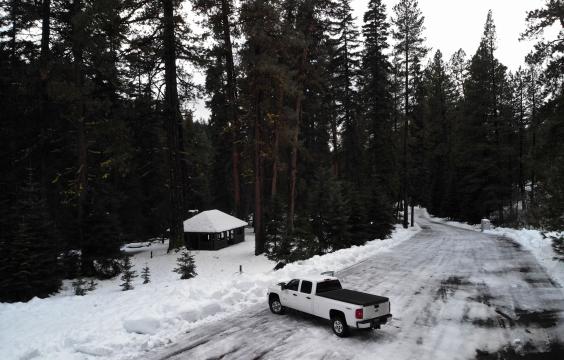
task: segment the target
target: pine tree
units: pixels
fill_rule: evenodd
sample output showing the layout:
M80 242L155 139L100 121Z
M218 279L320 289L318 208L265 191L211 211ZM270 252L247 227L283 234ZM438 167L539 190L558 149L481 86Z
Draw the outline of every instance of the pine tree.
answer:
M275 2L259 0L242 3L239 20L243 23L242 30L246 40L241 52L241 63L242 73L247 74L241 81L241 102L244 106L246 114L246 125L248 136L248 161L252 164L253 188L253 223L255 234L255 254L258 255L264 252L266 244L265 228L267 220L265 216L267 200L265 183L266 173L265 161L269 152L267 144L272 130L279 121L274 118L280 118L284 105L285 85L281 82L289 77L283 67L290 65L280 63L290 57L286 52L293 48L284 42L293 38L289 35L297 36L292 30L285 39L281 35L293 26L294 19L291 25L285 22L282 6ZM271 152L273 160L273 173L277 174L272 178L271 189L277 190L278 148L274 148ZM293 40L303 46L302 38ZM292 18L297 10L292 7ZM296 116L292 115L293 121ZM295 58L290 59L295 62Z
M468 71L469 63L463 50L459 49L452 55L447 68L448 77L454 88L452 94L452 107L450 117L447 117L448 121L448 130L447 132L450 136L447 146L447 150L449 155L447 174L449 178L445 180L448 187L444 188L443 200L437 215L452 218L461 218L460 199L459 173L457 171L457 162L459 159L459 154L465 150L458 146L460 142L457 136L464 136L458 129L466 120L464 111L466 94L465 85L468 78Z
M398 195L397 187L396 152L397 145L394 140L393 101L391 78L392 74L391 67L386 52L388 48L389 25L386 19L386 8L381 0L371 0L368 5L368 10L364 16L363 32L365 39L365 48L362 59L361 78L361 93L363 114L366 118L367 126L368 148L369 154L367 159L369 166L368 173L370 181L371 192L381 192L382 203L377 204L383 208L389 208Z
M428 175L428 188L420 188L420 191L427 192L424 197L427 201L423 203L431 213L446 217L450 214L443 207L447 201L445 189L450 189L454 176L453 150L454 144L454 121L457 90L456 79L451 79L441 53L438 49L433 59L425 71L424 87L425 95L425 105L423 112L426 129L424 144L427 153L424 164Z
M137 277L136 272L137 271L132 270L133 266L130 256L125 256L123 260L122 269L122 274L121 279L123 282L120 286L124 292L125 291L126 291L134 289L133 285L132 284L133 279Z
M177 267L173 271L181 275L181 279L189 279L197 276L195 263L193 255L187 250L183 250L180 257L177 260Z
M108 279L118 275L120 271L119 259L121 255L120 248L120 227L117 219L114 213L114 208L112 202L116 199L111 199L111 194L108 194L105 186L96 185L99 191L92 189L91 196L84 209L85 213L84 224L88 231L84 231L84 239L81 245L82 249L81 255L82 273L85 276L96 276L103 279Z
M96 288L98 284L98 283L93 280L90 280L88 283L87 291L90 292L90 291L94 291Z
M9 57L12 68L18 66L19 62L25 58L30 59L30 54L33 50L33 46L31 41L25 36L21 35L27 32L33 27L34 23L37 19L37 3L35 2L22 0L18 1L2 1L2 13L0 16L0 37L6 40L6 46L9 52Z
M364 128L360 114L359 115L358 91L360 64L360 35L355 24L356 20L352 15L352 10L350 6L350 0L339 0L336 6L334 22L330 32L334 48L331 55L332 59L330 64L332 77L330 82L331 90L334 96L333 101L335 105L336 129L342 128L341 134L342 148L342 166L337 166L345 171L342 175L352 181L356 181L362 177L356 175L364 173L361 168L363 164L364 146L363 140Z
M34 172L33 168L28 168L25 180L19 191L12 217L14 223L10 232L12 239L3 238L1 244L3 250L3 260L0 264L0 273L5 275L0 281L1 301L27 301L34 297L46 297L60 289L62 276L57 258L61 247L56 229L50 216L46 201L39 188L39 184L34 179Z
M557 229L564 227L564 164L564 147L562 143L564 100L564 88L562 84L562 68L564 68L564 33L562 29L564 22L564 8L560 0L547 0L541 8L530 11L527 15L527 27L522 37L526 39L537 39L534 51L526 57L527 63L531 66L528 79L528 96L531 108L531 152L530 156L531 176L531 213L533 222ZM560 27L556 38L545 38L537 36L552 26ZM540 88L544 89L541 96Z
M309 246L311 253L322 254L351 246L351 237L349 231L349 215L350 211L348 202L343 192L344 185L333 175L327 169L322 169L315 177L312 183L310 191L308 195L308 216L310 220L313 235L317 237L317 241Z
M151 283L150 282L150 269L147 264L146 264L144 268L143 268L141 273L141 277L143 280L143 284Z
M423 34L424 28L423 24L424 18L418 6L418 0L401 0L394 8L395 17L391 18L394 25L393 36L396 41L395 48L395 53L399 59L400 69L403 80L403 108L404 114L402 134L402 195L404 213L403 222L403 227L408 228L408 209L409 195L408 168L409 124L411 115L411 108L415 101L415 91L418 72L419 62L426 56L427 50L423 44L424 40Z
M540 79L540 72L537 65L529 64L525 78L526 86L526 102L529 113L529 128L528 135L530 147L527 156L527 166L530 170L530 177L529 210L527 216L528 223L538 227L540 218L538 202L536 196L538 180L538 174L544 166L540 160L539 147L538 149L539 137L539 131L542 127L542 119L539 115L543 97L541 89L542 85Z
M506 76L506 69L494 56L496 45L495 24L490 10L487 18L481 43L471 62L468 79L465 84L466 95L464 109L465 120L460 129L460 152L457 170L459 177L458 183L461 203L465 205L460 214L465 221L478 222L483 217L496 214L496 221L504 222L503 210L504 204L508 204L511 191L511 187L507 183L510 172L505 155L508 149L507 140L503 135L507 133L509 120L504 108L503 91L508 88Z
M468 63L466 59L466 52L462 49L458 49L452 56L448 65L448 70L451 78L454 83L458 99L462 99L465 94L464 88L464 84L467 78L468 68Z
M169 251L182 246L183 240L183 232L182 227L184 207L184 199L182 163L181 134L179 133L181 120L177 83L177 67L176 63L177 55L177 41L175 33L174 8L174 0L163 0L163 50L162 54L165 67L165 86L164 115L167 132L169 179L169 208L170 222Z
M430 148L428 141L428 135L430 128L430 121L436 121L436 119L428 119L424 116L427 104L426 103L427 97L424 71L419 59L415 58L412 64L414 73L413 82L413 102L411 106L410 122L408 132L408 157L407 161L408 169L408 189L411 209L410 214L411 227L414 221L414 204L428 204L430 200L430 167L428 163Z
M283 203L279 197L275 197L271 202L268 214L266 214L265 235L265 252L268 258L277 261L284 260L284 256L281 254L286 254L290 252L290 249L282 248L289 243L286 241L287 233L286 229L287 221L285 217L286 212Z
M87 283L81 276L74 281L72 283L73 290L75 295L78 296L84 296L88 290L88 289L84 287L88 284Z
M527 220L525 215L528 207L528 197L526 193L526 180L528 172L526 161L527 145L526 130L529 125L529 118L526 101L526 73L520 66L517 71L510 75L510 80L512 89L512 109L514 121L512 122L513 130L516 134L517 139L514 145L514 152L517 156L516 163L517 161L516 182L518 189L516 212L513 216L515 221L521 225ZM512 207L511 211L514 212Z
M562 140L564 133L564 121L562 115L564 112L564 93L561 93L545 105L546 117L544 121L542 133L541 163L544 165L539 174L539 186L545 194L541 197L541 191L536 192L537 197L543 199L543 202L541 211L543 220L542 224L551 229L557 230L564 228L564 166L562 165L564 157L564 147Z
M218 43L212 50L212 56L216 58L217 62L212 62L210 71L213 67L214 76L220 75L221 84L216 84L217 87L209 89L216 95L218 91L221 95L221 99L214 99L221 101L222 110L213 108L217 115L218 110L224 113L225 118L223 119L225 126L224 130L228 130L230 136L229 141L231 149L231 165L232 209L234 214L240 215L241 207L240 170L240 157L241 127L238 100L237 78L232 41L232 18L234 11L234 5L232 0L222 0L218 2L211 2L207 0L199 0L194 3L197 10L207 13L213 36Z
M522 39L539 39L533 51L528 55L526 60L530 64L542 65L546 61L546 67L544 71L546 77L550 79L557 79L561 77L564 66L564 33L561 28L564 27L564 8L561 0L547 0L541 8L527 12L527 27L525 31L522 35ZM539 37L544 31L552 26L559 27L560 30L557 35L556 39L544 39ZM557 97L562 94L562 87L560 82L547 82L546 85L553 95Z

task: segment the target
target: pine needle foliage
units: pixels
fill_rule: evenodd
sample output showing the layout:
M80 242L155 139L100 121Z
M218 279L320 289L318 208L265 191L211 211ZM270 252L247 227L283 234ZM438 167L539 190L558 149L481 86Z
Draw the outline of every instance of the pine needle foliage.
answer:
M144 268L143 268L141 273L141 277L143 280L143 284L147 284L150 283L150 269L147 264L146 264Z
M136 271L132 270L133 266L131 262L131 258L128 256L126 256L123 261L122 268L123 272L122 273L121 280L124 281L120 285L123 291L126 291L134 289L134 287L132 284L133 279L137 277Z
M194 277L198 274L196 272L196 267L193 255L187 250L183 250L180 256L177 260L177 267L173 271L181 275L181 279L189 279Z

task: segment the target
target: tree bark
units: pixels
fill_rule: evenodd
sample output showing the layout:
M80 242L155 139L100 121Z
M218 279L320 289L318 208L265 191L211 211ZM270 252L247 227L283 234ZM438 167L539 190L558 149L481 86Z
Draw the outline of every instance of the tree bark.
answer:
M236 216L240 216L240 200L240 180L239 159L240 157L238 144L239 140L239 128L240 126L238 117L237 94L237 89L233 53L231 37L231 31L229 19L230 9L228 0L221 0L221 14L223 33L223 37L225 52L227 79L227 96L232 133L232 174L233 190L234 212Z
M49 59L50 47L49 49L50 41L50 15L51 17L50 8L51 0L43 0L41 9L42 23L41 49L40 52L40 63L41 67L40 71L41 79L42 80L46 79L48 75L47 71L48 71L47 67Z
M491 70L491 75L493 103L493 117L495 138L496 154L496 161L498 169L503 169L502 164L501 155L502 153L501 148L499 116L498 115L498 101L496 77L496 68L494 60L494 47L493 40L490 40L489 46L490 54L490 60L492 65ZM498 216L499 224L504 224L503 198L498 199ZM502 188L501 176L498 176L497 185Z
M288 231L291 233L294 229L295 202L296 196L297 170L298 140L299 142L299 132L301 112L301 97L299 94L296 99L295 109L296 115L295 113L296 118L295 125L292 136L292 143L290 165L290 192L289 196L288 217Z
M524 86L522 76L520 73L519 78L520 95L519 93L520 109L519 132L519 183L520 197L522 209L526 214L526 194L525 190L524 169L524 131L525 126L524 122L525 117L524 110Z
M408 155L408 125L409 89L409 52L408 37L405 40L405 83L404 106L404 113L405 117L404 121L403 138L403 196L404 208L403 227L408 229L408 163L407 159Z
M536 163L535 159L536 149L536 135L537 131L536 108L537 104L536 93L536 79L534 70L531 70L531 77L530 82L532 99L531 108L531 124L530 124L532 133L531 154L531 179L530 202L530 207L534 212L536 209L535 189L536 183Z
M256 102L256 112L254 128L255 136L255 210L253 222L254 223L255 239L255 255L259 255L263 253L265 244L264 237L263 227L262 190L262 168L261 141L262 103L262 91L257 89Z
M17 25L17 16L19 1L17 0L13 0L11 3L11 14L10 14L12 25L10 41L10 50L11 52L10 57L12 68L15 68L17 60L17 38L16 40L18 30Z
M290 175L290 185L288 211L288 231L293 233L294 227L295 204L296 196L297 168L298 142L301 122L302 104L302 94L298 93L296 98L295 107L295 121L293 134L291 144ZM308 49L306 45L303 49L302 56L297 78L299 83L302 83L305 70L305 65L308 55Z
M179 154L179 125L181 118L179 111L179 105L177 87L176 50L174 29L175 31L173 0L162 0L163 6L163 42L164 46L163 57L163 61L165 65L165 86L164 111L165 122L167 135L169 175L169 196L170 200L169 211L170 230L169 251L182 246L184 241L183 234L183 209L184 205L183 194L181 154Z
M48 151L47 146L47 139L50 119L49 115L48 82L49 71L50 47L50 8L51 0L43 0L41 10L42 23L41 32L42 30L40 53L40 64L39 75L41 99L40 104L39 117L41 133L40 140L40 182L44 188L47 182L46 176L47 163L47 155Z
M278 187L277 183L278 179L279 159L279 155L278 154L279 150L280 134L280 125L282 121L283 114L284 100L284 89L281 83L279 86L278 103L278 115L275 121L274 128L274 142L272 150L272 155L273 159L272 170L271 195L271 199L272 201L276 198L277 194Z
M85 121L85 109L83 89L85 81L83 67L84 38L86 35L83 28L76 23L81 23L76 18L82 15L82 0L75 0L71 8L71 28L72 44L71 49L74 61L73 64L73 79L77 94L75 113L77 130L77 153L78 159L77 186L78 202L77 211L79 239L80 246L82 250L82 259L81 259L83 275L90 275L93 271L93 261L90 257L86 248L84 229L84 209L86 204L86 200L88 187L88 148Z
M333 148L332 155L332 172L335 177L337 177L339 173L338 164L337 149L338 143L337 124L337 120L335 111L331 111L333 112L331 122L331 139ZM333 100L333 109L336 107L335 103Z

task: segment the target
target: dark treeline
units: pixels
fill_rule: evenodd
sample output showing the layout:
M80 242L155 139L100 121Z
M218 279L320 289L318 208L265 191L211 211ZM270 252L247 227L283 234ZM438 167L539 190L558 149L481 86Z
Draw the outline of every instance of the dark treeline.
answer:
M19 301L56 292L62 279L80 276L112 277L120 273L121 244L169 235L171 250L183 246L182 223L191 210L217 208L243 218L251 218L255 229L256 252L287 263L388 236L397 221L408 227L413 206L422 205L435 215L472 222L488 217L501 224L564 228L564 154L563 31L555 39L539 40L523 68L511 73L496 57L496 30L489 12L477 52L468 57L461 49L448 58L425 47L424 19L416 0L401 0L390 10L379 0L371 0L360 29L352 15L350 0L213 0L176 1L120 0L1 0L0 27L0 301ZM542 9L530 11L523 38L535 38L550 25L564 26L564 10L559 0L548 0ZM189 101L205 93L210 116L207 122L197 120L189 109ZM187 19L197 13L206 35L195 36ZM197 87L189 74L196 68L206 73L205 85Z

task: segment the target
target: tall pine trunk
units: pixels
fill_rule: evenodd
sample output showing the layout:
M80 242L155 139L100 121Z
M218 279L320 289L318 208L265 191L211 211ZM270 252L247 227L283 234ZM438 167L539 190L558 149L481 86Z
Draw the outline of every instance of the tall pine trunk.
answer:
M290 168L290 184L289 195L288 218L288 231L291 233L294 229L295 204L296 198L297 170L298 145L299 137L299 132L301 113L301 102L302 100L300 95L297 95L295 106L295 116L296 118L292 135L291 147Z
M19 0L11 0L11 10L10 17L12 29L10 31L10 58L11 64L13 69L15 69L17 61L17 35L18 29L17 25L18 25L17 13L19 10Z
M299 139L299 133L301 124L302 102L302 94L298 93L296 96L295 105L295 121L292 138L291 145L290 172L290 185L289 194L288 217L288 230L291 234L294 230L294 222L295 208L296 194L297 172L298 143ZM303 49L300 65L297 78L299 83L302 83L305 70L305 65L308 55L308 48L306 44Z
M284 100L284 89L282 83L279 83L277 111L278 115L275 121L274 128L274 142L272 152L273 161L272 166L271 198L272 202L276 198L278 189L278 183L279 155L280 129L280 124L282 123Z
M170 200L169 211L170 230L169 251L183 246L183 210L184 206L183 195L182 172L181 155L179 152L179 125L181 121L177 89L177 80L176 55L174 13L173 0L162 0L163 4L163 43L164 47L163 56L163 61L165 65L165 84L164 113L167 136L167 149L169 173L169 196Z
M335 111L332 111L331 122L331 138L333 150L332 153L332 173L336 178L339 174L338 157L337 149L338 143L337 120L337 116ZM333 101L333 110L336 106L335 101Z
M495 140L497 169L502 169L503 167L501 156L502 152L501 149L500 126L500 118L498 115L498 100L496 76L496 68L494 59L494 47L493 40L490 40L489 46L490 54L490 60L492 65L491 74L492 96L494 130ZM498 195L497 203L498 211L498 220L500 224L504 224L503 198L503 195ZM501 176L498 176L496 180L498 186L497 191L501 191L503 184L501 181Z
M39 117L41 133L40 142L40 184L44 187L47 182L46 175L47 163L47 155L48 151L47 146L47 136L50 125L48 89L47 90L49 72L50 44L50 20L51 0L43 0L41 8L41 17L42 21L41 32L40 61L39 77L40 85L40 94L41 98L40 103Z
M76 102L74 115L77 122L77 158L78 162L77 185L78 202L77 209L79 240L82 251L82 271L84 275L89 275L94 272L93 261L85 247L86 246L84 230L85 207L86 203L88 188L88 148L86 132L86 115L83 90L85 78L83 69L84 65L83 60L85 33L77 17L82 16L82 0L75 0L71 8L72 53L74 61L73 66L75 88L78 93Z
M531 95L532 93L531 104L531 129L532 133L531 146L531 153L530 157L531 165L531 179L530 202L530 210L536 211L535 187L536 185L536 163L535 159L536 151L537 121L536 110L537 103L536 92L536 82L535 73L533 69L531 72L531 80L530 86L532 86Z
M402 166L403 188L403 208L404 212L403 221L403 227L408 229L408 163L407 159L408 155L408 127L409 123L408 118L409 114L408 110L409 104L409 45L407 37L405 40L405 83L404 106L404 115L405 117L404 121L403 138L403 162Z
M240 157L238 144L240 139L239 129L240 127L238 116L237 93L237 89L231 35L231 31L229 19L230 10L228 0L221 0L221 16L223 32L223 39L225 51L227 78L227 96L232 134L232 173L233 191L234 213L239 217L241 211L240 178L239 161Z
M261 128L262 118L262 90L257 90L255 110L256 111L254 128L255 142L255 160L255 209L253 223L255 235L255 256L264 253L265 242L263 228L262 190L262 154L261 156L262 148Z
M520 92L519 96L520 106L519 133L519 183L520 197L522 209L526 215L526 194L525 190L524 169L524 136L525 126L524 122L525 117L524 110L524 86L521 74L519 79L520 83Z

